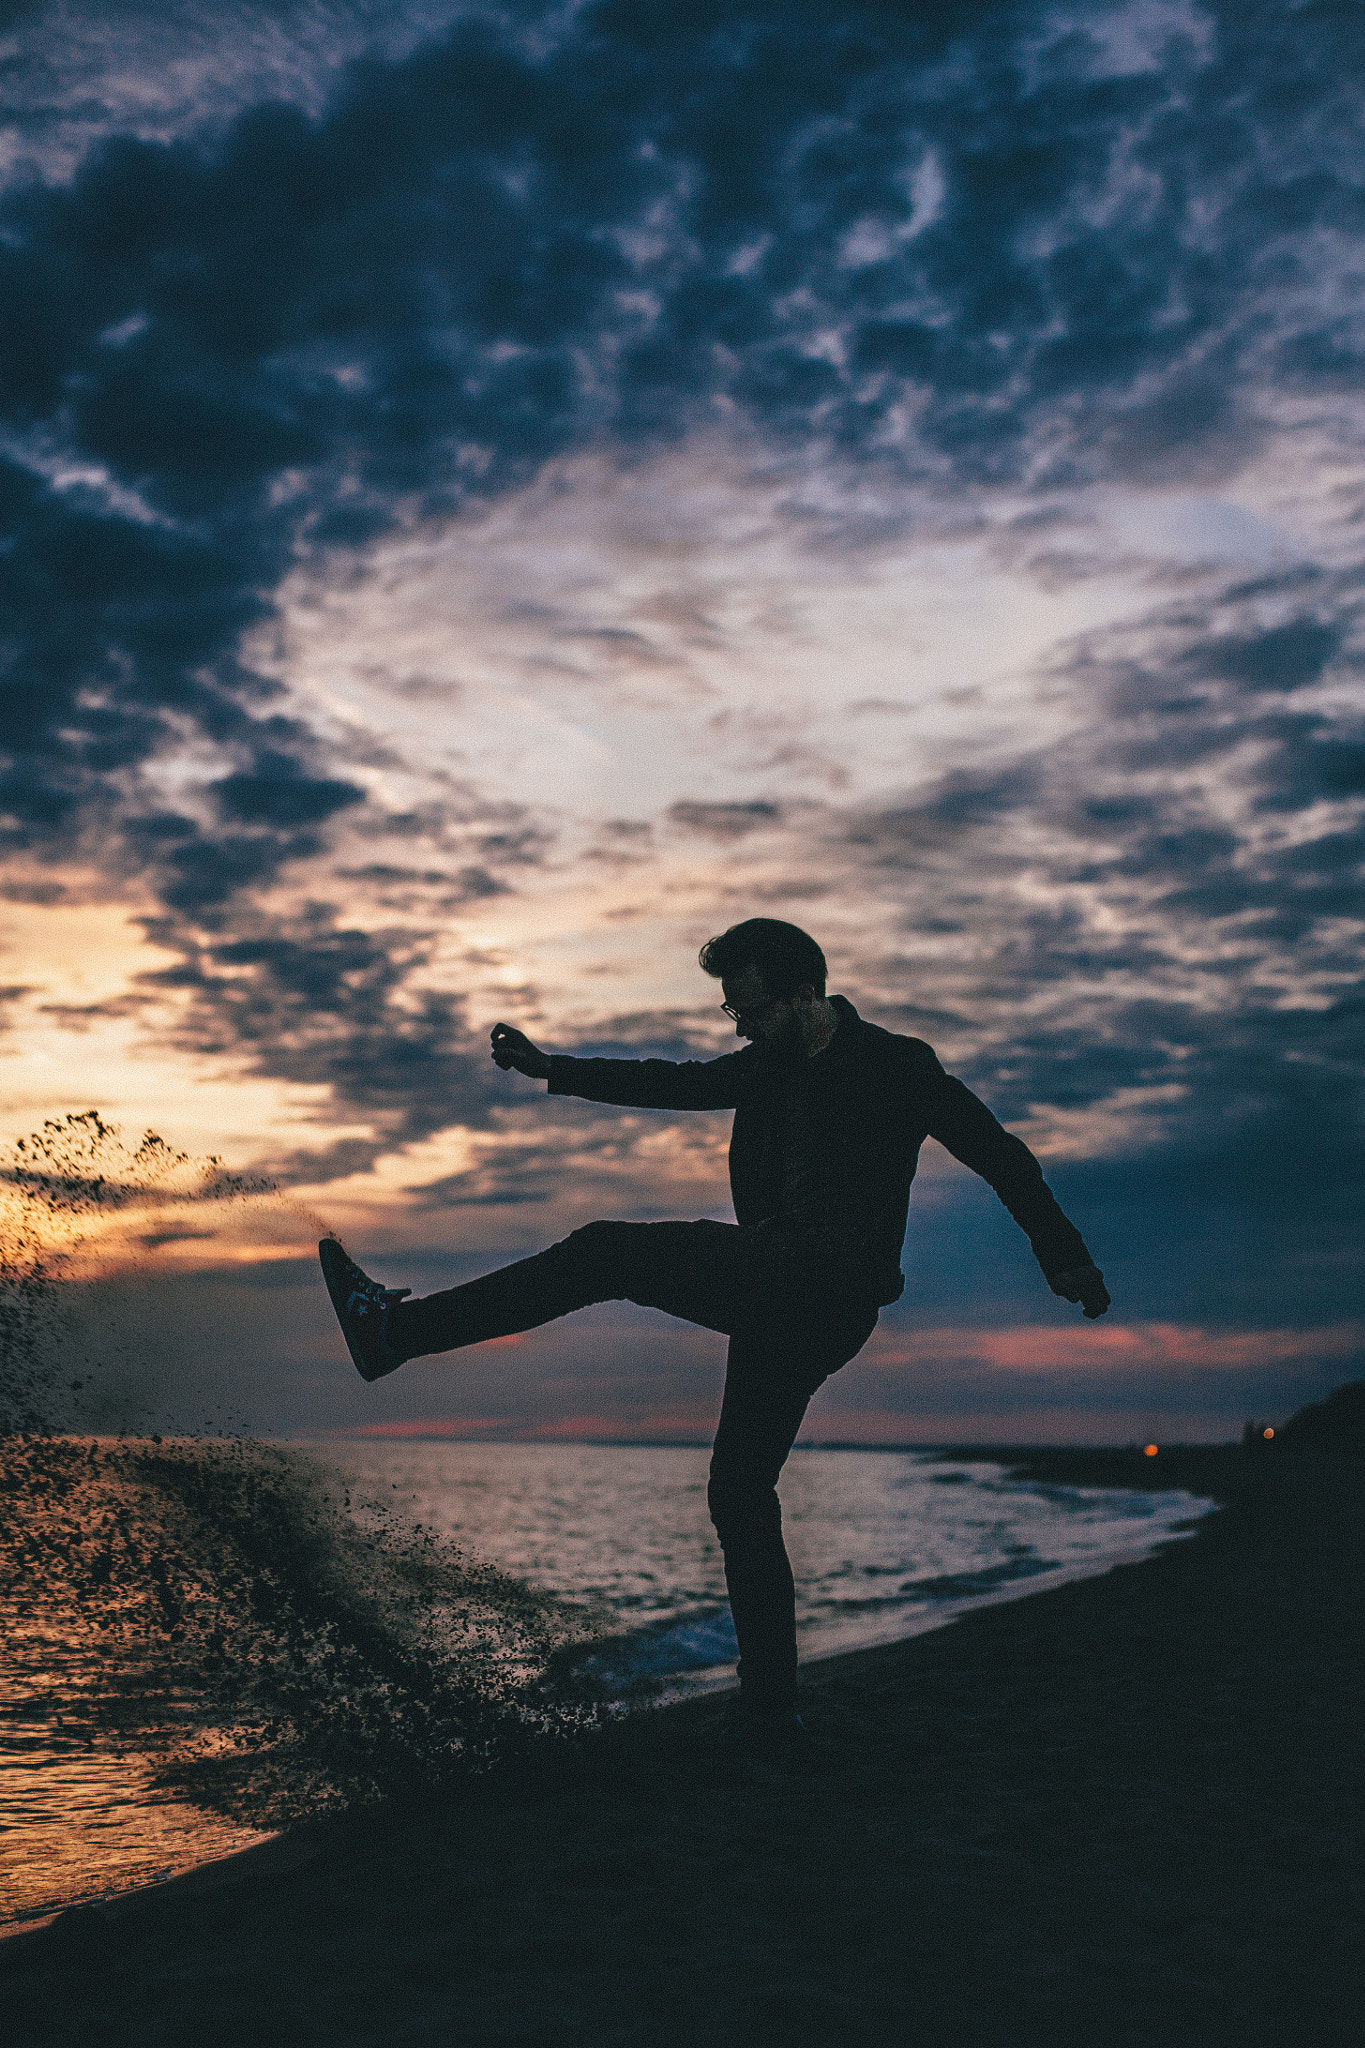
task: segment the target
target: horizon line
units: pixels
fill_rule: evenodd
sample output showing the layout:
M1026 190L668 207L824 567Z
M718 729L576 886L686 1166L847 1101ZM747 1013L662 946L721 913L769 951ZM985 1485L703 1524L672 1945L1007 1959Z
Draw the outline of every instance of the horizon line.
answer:
M292 1434L276 1440L310 1443L347 1441L385 1444L454 1443L473 1445L622 1448L683 1448L711 1450L713 1438L653 1438L606 1436L495 1436L436 1431L377 1433L363 1430ZM864 1441L844 1439L801 1440L793 1444L791 1455L802 1451L919 1452L961 1457L971 1453L1030 1455L1041 1452L1110 1453L1122 1455L1144 1452L1144 1444L1136 1438L1126 1442L1051 1442L1019 1440L976 1441ZM1169 1438L1158 1446L1160 1451L1242 1449L1239 1437L1186 1441Z

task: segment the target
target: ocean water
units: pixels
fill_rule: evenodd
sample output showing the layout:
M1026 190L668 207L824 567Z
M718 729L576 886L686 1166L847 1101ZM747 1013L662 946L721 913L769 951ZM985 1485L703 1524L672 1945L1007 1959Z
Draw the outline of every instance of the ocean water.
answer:
M599 1676L664 1679L671 1694L728 1681L737 1651L726 1598L722 1559L705 1509L708 1452L701 1448L353 1441L311 1447L361 1487L388 1498L426 1527L565 1601L590 1609L607 1639L588 1662ZM1132 1560L1185 1533L1212 1504L1185 1493L1060 1486L1010 1478L998 1464L952 1460L924 1451L803 1448L793 1451L780 1482L785 1538L794 1569L800 1651L807 1659L905 1637L948 1621L961 1612Z
M584 1690L544 1679L568 1666L591 1675L596 1695L627 1705L727 1683L735 1654L721 1559L706 1513L707 1451L686 1447L340 1442L303 1446L33 1436L0 1439L0 1615L7 1653L0 1685L0 1921L13 1923L175 1875L313 1814L455 1781L517 1752L529 1726L552 1734L581 1724ZM998 1465L913 1452L801 1449L791 1456L780 1486L805 1658L915 1634L971 1608L1105 1569L1185 1534L1212 1504L1186 1494L1047 1485L1012 1478Z

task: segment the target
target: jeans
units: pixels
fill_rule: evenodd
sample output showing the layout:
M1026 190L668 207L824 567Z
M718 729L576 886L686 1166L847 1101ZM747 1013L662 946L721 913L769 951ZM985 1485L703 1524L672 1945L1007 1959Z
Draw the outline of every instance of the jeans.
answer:
M870 1295L799 1239L769 1227L751 1228L706 1221L637 1224L601 1221L587 1225L547 1250L459 1287L394 1308L387 1339L405 1358L440 1352L538 1326L593 1302L628 1299L730 1336L724 1398L711 1461L707 1505L720 1542L740 1654L739 1679L746 1707L763 1714L787 1713L795 1701L797 1660L794 1587L783 1538L776 1483L812 1395L823 1381L859 1351L878 1321Z

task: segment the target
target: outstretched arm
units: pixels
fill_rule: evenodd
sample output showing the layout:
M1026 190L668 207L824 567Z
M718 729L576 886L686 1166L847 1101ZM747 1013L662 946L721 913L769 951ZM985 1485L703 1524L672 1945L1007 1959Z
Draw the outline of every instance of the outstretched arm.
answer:
M543 1052L517 1028L501 1022L492 1027L492 1058L504 1070L513 1068L533 1078L549 1080L551 1094L565 1094L618 1106L672 1109L735 1108L740 1096L747 1055L734 1053L708 1062L635 1061L579 1058Z

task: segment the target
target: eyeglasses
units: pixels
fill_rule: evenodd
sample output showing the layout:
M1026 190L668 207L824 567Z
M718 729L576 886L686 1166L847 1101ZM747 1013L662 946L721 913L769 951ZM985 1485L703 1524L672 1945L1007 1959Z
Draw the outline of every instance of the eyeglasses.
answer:
M727 1002L721 1005L723 1012L737 1023L756 1020L784 998L779 996L770 999L749 1009L742 1009Z

